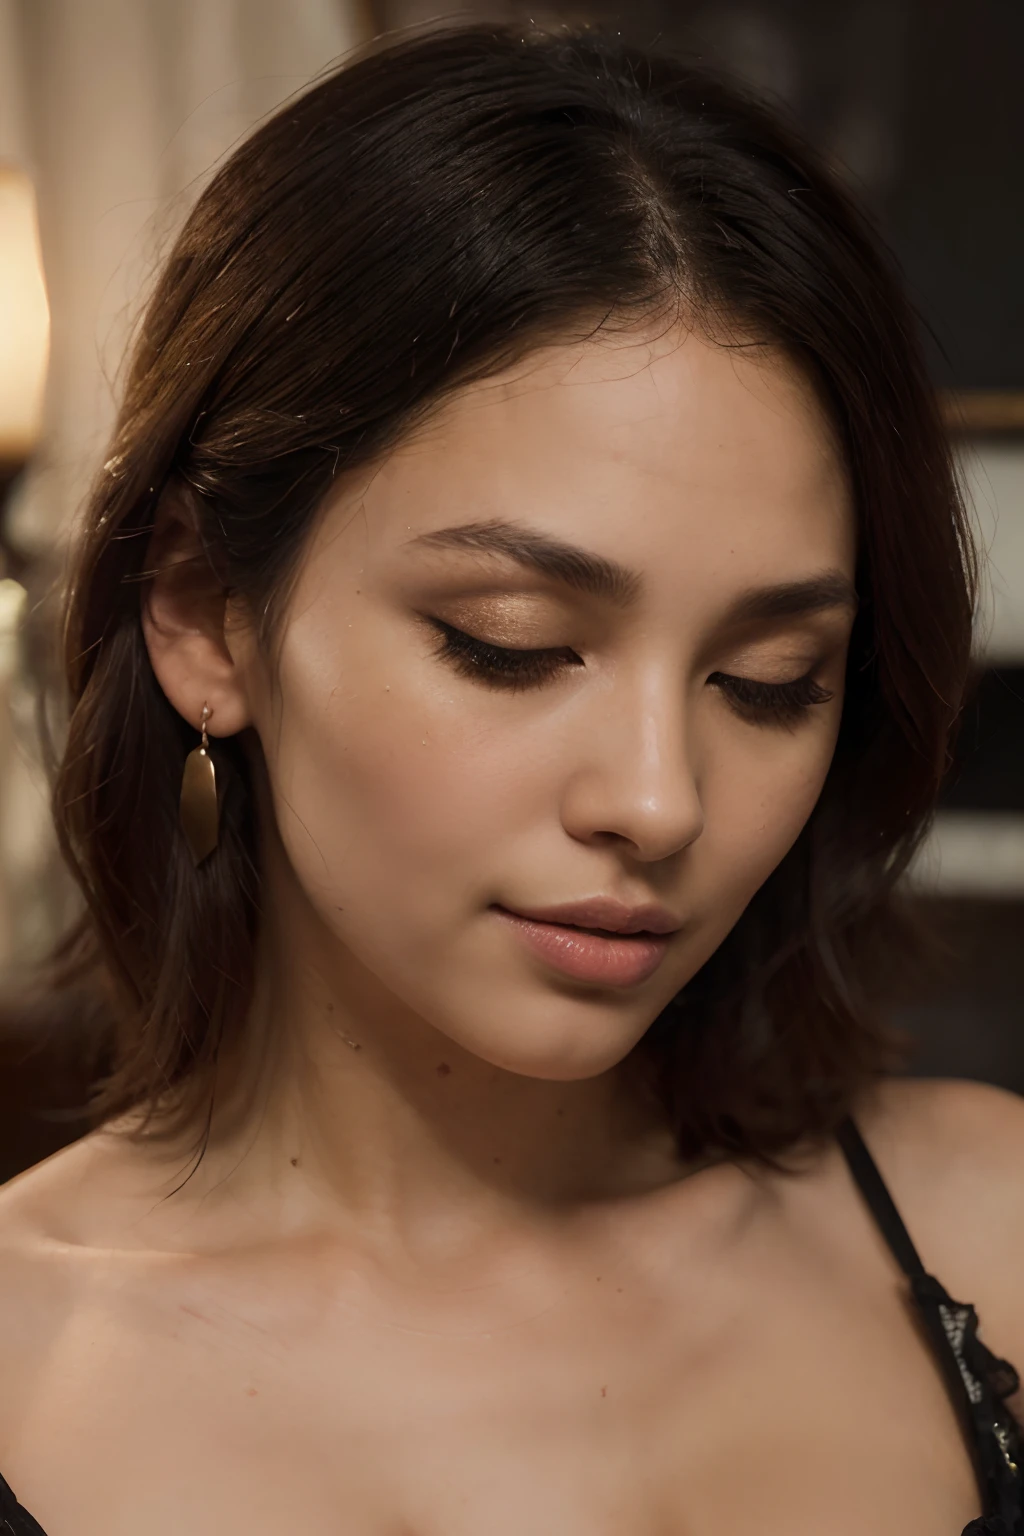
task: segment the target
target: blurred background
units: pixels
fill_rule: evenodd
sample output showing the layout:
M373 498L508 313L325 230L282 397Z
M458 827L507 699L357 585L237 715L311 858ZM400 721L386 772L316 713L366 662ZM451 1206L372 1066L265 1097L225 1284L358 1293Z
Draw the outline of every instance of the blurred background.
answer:
M76 908L49 830L36 678L54 665L52 591L83 494L103 458L124 349L162 254L217 161L263 116L363 43L388 30L444 18L603 25L633 42L695 53L732 71L792 112L866 203L903 264L923 325L985 557L987 583L977 642L978 684L935 832L912 877L913 901L936 940L934 967L913 979L895 1015L915 1040L912 1071L979 1077L1024 1092L1024 288L1024 7L1019 0L630 0L544 6L488 2L440 11L435 0L0 0L0 1181L80 1133L85 1086L73 1007L25 1003L21 983Z

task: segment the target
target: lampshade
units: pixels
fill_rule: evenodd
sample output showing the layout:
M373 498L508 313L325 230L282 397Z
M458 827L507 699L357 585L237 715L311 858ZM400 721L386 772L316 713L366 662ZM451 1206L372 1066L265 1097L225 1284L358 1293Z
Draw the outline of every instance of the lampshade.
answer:
M29 178L17 167L0 165L0 464L18 464L29 456L39 436L49 341L49 318L39 243L34 192Z

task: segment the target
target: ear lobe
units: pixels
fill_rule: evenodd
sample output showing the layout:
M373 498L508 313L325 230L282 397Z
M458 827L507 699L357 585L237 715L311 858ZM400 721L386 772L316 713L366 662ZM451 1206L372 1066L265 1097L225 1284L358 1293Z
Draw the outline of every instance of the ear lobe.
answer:
M211 736L232 736L250 723L250 713L243 680L224 639L227 595L204 546L190 493L179 485L170 486L161 498L145 565L149 581L142 598L141 623L154 674L174 708L198 730L205 704L209 709L208 730Z

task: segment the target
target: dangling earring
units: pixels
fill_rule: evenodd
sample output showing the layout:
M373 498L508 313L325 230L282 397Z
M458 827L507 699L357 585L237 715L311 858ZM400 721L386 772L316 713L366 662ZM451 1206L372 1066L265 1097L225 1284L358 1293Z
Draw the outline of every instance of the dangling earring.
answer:
M206 726L212 712L204 702L200 729L202 733L201 743L189 753L185 761L180 798L180 817L183 831L195 865L199 865L217 846L219 816L215 765L209 753L209 743Z

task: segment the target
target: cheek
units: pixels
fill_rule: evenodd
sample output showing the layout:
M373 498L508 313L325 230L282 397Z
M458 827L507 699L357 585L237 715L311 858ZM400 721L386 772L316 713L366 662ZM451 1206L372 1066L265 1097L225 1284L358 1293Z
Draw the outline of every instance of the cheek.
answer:
M335 930L377 950L376 934L404 927L404 941L429 945L435 935L477 898L482 857L493 842L498 807L503 838L514 831L522 790L510 742L480 728L478 711L470 710L424 666L388 664L386 654L349 654L319 666L315 648L296 637L280 667L282 715L266 753L279 831L293 868L308 897ZM339 676L359 678L357 684L339 682Z
M718 887L711 897L711 906L721 903L726 929L793 846L815 807L829 770L838 733L839 707L830 705L828 716L794 733L770 731L750 732L742 745L735 741L708 770L702 795L706 820L701 852L709 882Z

